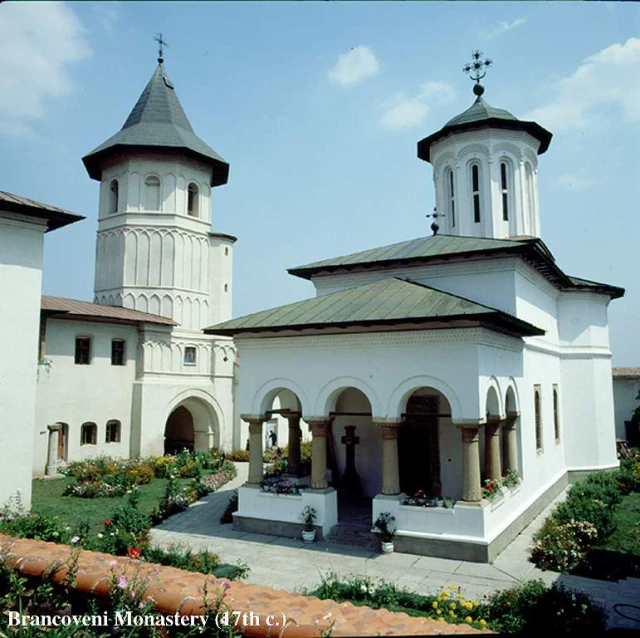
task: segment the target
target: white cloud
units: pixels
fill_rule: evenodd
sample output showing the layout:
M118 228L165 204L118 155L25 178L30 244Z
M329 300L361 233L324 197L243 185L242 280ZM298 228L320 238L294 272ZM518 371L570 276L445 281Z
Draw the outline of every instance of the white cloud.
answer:
M522 18L518 18L510 22L506 21L502 21L486 30L482 32L482 36L486 39L493 39L513 29L526 23L526 19Z
M554 131L571 130L582 130L597 123L610 115L617 119L623 118L629 122L640 122L640 85L636 80L640 75L640 38L630 38L624 43L616 43L587 58L571 75L558 81L553 85L554 99L525 115L524 119L534 120Z
M368 46L360 45L351 49L348 53L340 55L336 64L328 73L330 80L335 83L346 86L356 84L369 77L375 76L378 72L379 65L376 56Z
M30 123L45 116L45 104L51 98L59 98L70 93L74 86L68 70L69 65L90 55L83 28L72 9L63 3L30 3L10 2L2 5L0 12L0 41L2 45L2 54L0 58L0 134L19 136L31 133Z
M421 86L420 91L414 96L408 96L404 94L398 94L383 104L384 112L379 121L383 127L393 129L413 127L421 123L426 117L432 107L441 105L452 101L454 96L453 88L447 84L436 82L427 82Z
M120 17L119 4L118 2L101 2L93 5L92 7L101 25L106 32L112 32Z

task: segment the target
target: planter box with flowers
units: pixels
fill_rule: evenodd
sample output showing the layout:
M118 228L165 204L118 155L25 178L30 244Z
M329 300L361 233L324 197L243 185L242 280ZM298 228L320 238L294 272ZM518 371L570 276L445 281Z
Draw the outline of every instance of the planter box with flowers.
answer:
M299 496L303 490L309 487L305 484L300 484L296 481L291 479L283 479L277 478L275 479L265 479L261 484L261 489L263 493L278 495L286 495Z
M429 508L437 508L452 511L457 501L454 498L446 496L437 496L429 495L426 491L421 489L410 496L406 496L401 502L401 506L407 506Z

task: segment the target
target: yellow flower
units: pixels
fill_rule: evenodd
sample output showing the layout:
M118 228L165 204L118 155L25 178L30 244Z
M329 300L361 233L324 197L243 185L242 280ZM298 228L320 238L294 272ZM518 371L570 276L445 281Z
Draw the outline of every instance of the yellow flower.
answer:
M450 611L450 615L452 618L456 618L457 617L455 613L456 612Z
M451 591L455 591L456 590L456 586L452 584L451 585L450 583L449 588Z
M457 598L461 600L465 598L464 597L460 592L457 596Z
M486 626L487 622L486 620L482 619L479 621L480 623L483 627Z
M445 619L441 617L442 618L438 618L438 621L441 622L445 622Z
M441 597L443 598L447 598L448 596L448 592L444 590L441 593Z
M450 603L449 607L451 610L455 610L456 608L456 603L452 602L453 603Z
M469 616L468 616L465 618L465 622L470 623L474 622L473 621L473 619Z
M437 614L440 615L443 613L441 609L437 609Z
M438 607L438 601L433 601L432 606L435 609L439 608Z
M478 600L474 600L473 602L473 606L477 607L479 605L479 601Z

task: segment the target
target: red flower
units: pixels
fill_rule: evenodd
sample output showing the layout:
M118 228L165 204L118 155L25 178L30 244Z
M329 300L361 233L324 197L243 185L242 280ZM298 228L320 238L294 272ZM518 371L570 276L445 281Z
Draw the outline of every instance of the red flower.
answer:
M111 521L109 519L105 519L103 522L105 526L107 526L111 525Z
M142 553L140 549L136 547L131 547L127 549L127 553L129 557L130 558L136 560L140 559Z

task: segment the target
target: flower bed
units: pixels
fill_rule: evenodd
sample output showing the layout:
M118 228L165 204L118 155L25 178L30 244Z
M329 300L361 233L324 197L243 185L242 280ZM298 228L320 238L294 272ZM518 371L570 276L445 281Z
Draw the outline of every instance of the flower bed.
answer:
M261 488L263 492L275 494L280 494L299 495L303 489L309 488L307 484L300 484L294 479L265 478L261 484Z
M319 598L368 606L372 608L403 612L413 616L421 616L444 622L466 625L480 629L487 628L500 633L514 633L532 635L552 634L556 633L582 635L593 632L599 633L604 632L606 615L602 608L590 600L586 595L569 591L559 585L547 586L541 581L528 581L479 600L467 600L453 584L433 595L426 595L415 593L391 583L364 576L351 576L341 580L336 574L328 574L317 589L305 593Z
M154 478L167 478L171 476L179 478L202 478L206 472L219 472L225 464L225 455L214 450L196 453L186 450L174 456L150 457L142 459L114 459L103 456L71 463L60 472L76 480L66 488L65 495L84 498L116 497L122 496L137 486L149 483Z

